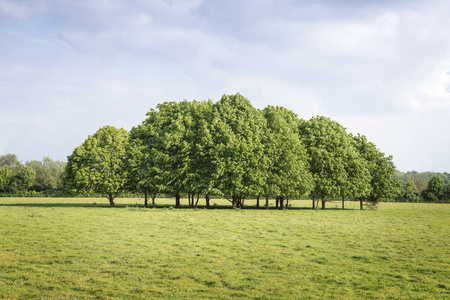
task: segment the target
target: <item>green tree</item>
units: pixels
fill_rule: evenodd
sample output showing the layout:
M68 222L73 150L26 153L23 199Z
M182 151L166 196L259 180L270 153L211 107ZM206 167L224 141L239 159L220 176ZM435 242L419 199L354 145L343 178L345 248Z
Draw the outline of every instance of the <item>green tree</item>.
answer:
M63 183L66 190L72 193L96 193L106 195L109 201L111 206L114 206L114 199L124 190L126 179L125 174L125 154L129 135L127 131L110 126L101 127L94 135L88 137L82 145L76 148L72 154L68 158L68 162L66 166L63 178Z
M23 190L23 191L27 192L28 188L32 185L35 179L36 175L36 173L34 169L30 167L24 167L19 170L15 177L15 181L19 189Z
M44 166L42 162L34 160L35 161L30 161L25 163L26 166L31 168L35 170L36 176L36 177L32 185L32 189L38 191L47 190L52 188L56 188L56 178L54 178L50 172L50 170L45 166Z
M310 170L313 175L314 187L311 193L314 207L314 199L321 199L322 205L322 209L325 209L326 201L330 198L349 196L357 197L365 193L367 186L367 172L363 165L363 161L354 147L354 143L350 135L346 132L345 128L338 123L322 116L312 118L308 121L302 121L299 126L300 132L300 138L305 145L310 159Z
M422 177L417 177L415 178L414 179L414 184L416 185L417 189L419 195L423 194L422 193L427 187L428 182Z
M444 194L444 198L445 202L450 202L450 184L449 182L446 186L445 192Z
M15 154L6 154L0 156L0 167L6 166L12 169L18 169L22 167L23 166L20 162Z
M445 185L444 181L441 177L435 176L428 181L428 184L426 189L423 193L423 198L428 202L440 202L444 199L445 189Z
M231 197L232 207L236 208L240 206L242 200L246 197L259 194L266 178L263 159L264 155L262 140L265 131L264 127L266 122L261 112L253 107L249 101L240 94L234 95L224 95L214 106L214 114L213 125L211 130L214 143L212 167L216 172L216 186L226 198Z
M6 192L14 178L14 174L12 169L8 166L3 166L1 167L0 168L0 190L4 192Z
M408 180L405 185L403 189L403 198L408 202L417 202L419 199L419 193L414 181L410 180Z
M309 171L308 157L305 149L299 138L298 131L299 120L296 114L291 111L281 107L268 106L263 110L263 114L267 122L266 132L263 139L265 154L263 160L265 164L267 177L263 186L264 192L266 196L266 208L268 208L268 195L277 196L282 210L284 201L294 197L300 196L310 191L313 185L311 173Z
M360 196L361 204L361 210L362 208L363 199L365 199L375 207L381 200L393 200L401 191L401 179L392 178L395 172L395 166L392 160L392 156L385 156L385 154L379 151L374 144L368 141L365 136L358 135L354 137L357 149L361 156L365 160L370 176L370 188L365 194Z
M36 177L34 182L31 188L38 191L53 189L53 190L62 188L61 181L62 175L64 171L65 163L61 161L54 161L48 157L44 157L43 161L29 161L24 164L34 169L36 173Z

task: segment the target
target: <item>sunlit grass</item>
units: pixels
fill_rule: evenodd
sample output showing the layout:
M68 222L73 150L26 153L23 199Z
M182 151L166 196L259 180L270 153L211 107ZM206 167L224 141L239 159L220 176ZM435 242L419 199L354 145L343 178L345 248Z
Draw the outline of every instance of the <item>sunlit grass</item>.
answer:
M450 299L450 242L449 237L450 205L384 203L378 211L358 210L359 204L349 202L347 210L332 209L324 211L309 209L311 201L294 201L291 206L309 208L296 210L275 210L171 209L172 199L158 199L157 203L167 207L155 209L142 209L142 199L117 199L118 208L108 208L108 199L28 198L0 198L0 297L9 299L28 298L147 298L194 299L198 298L317 299L335 298L344 299L366 298L397 299ZM228 205L227 200L217 200L216 206ZM341 203L337 202L329 206L339 208Z

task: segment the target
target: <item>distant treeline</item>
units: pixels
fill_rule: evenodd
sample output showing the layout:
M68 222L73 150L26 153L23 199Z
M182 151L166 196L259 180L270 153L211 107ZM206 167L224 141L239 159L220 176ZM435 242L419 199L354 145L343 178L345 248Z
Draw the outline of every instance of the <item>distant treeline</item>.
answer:
M396 199L397 201L416 202L443 202L450 203L450 173L425 172L409 171L405 173L399 171L395 171L394 176L402 181L402 189Z
M0 156L0 196L61 196L63 192L62 185L62 176L66 163L61 161L55 161L48 157L44 157L42 161L28 161L23 165L15 154L6 154Z

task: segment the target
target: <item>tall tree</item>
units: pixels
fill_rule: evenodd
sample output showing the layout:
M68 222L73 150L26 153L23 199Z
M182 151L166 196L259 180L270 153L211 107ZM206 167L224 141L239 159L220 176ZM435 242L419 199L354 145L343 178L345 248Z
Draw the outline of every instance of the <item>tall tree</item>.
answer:
M370 175L370 188L366 194L361 196L361 210L362 208L362 199L368 200L371 204L376 206L381 200L387 200L394 199L401 191L401 181L393 177L395 170L395 166L392 160L392 156L385 156L385 154L379 151L374 144L368 141L366 137L359 134L353 138L355 139L357 149L365 162Z
M114 200L124 189L126 179L124 175L125 169L125 153L128 141L128 132L123 129L118 129L112 126L106 126L101 128L93 135L88 137L82 145L76 148L72 154L68 157L68 161L63 178L64 187L68 191L74 193L96 193L106 195L109 201L111 206L115 206Z
M267 123L266 131L263 138L264 147L264 156L263 160L266 168L266 175L265 184L263 184L266 200L269 195L278 196L280 207L282 210L284 200L302 195L311 190L313 185L311 173L309 171L308 157L305 149L299 138L298 131L299 120L296 114L291 111L281 107L268 106L262 111Z
M212 135L214 142L213 159L212 161L213 167L217 172L217 178L216 185L223 195L231 198L232 208L237 208L244 198L251 195L255 196L259 194L266 178L266 175L264 171L263 160L264 153L262 139L266 122L261 112L253 107L249 101L240 94L233 95L224 95L214 106L214 119L212 129Z
M310 170L313 175L314 187L311 194L313 198L320 198L322 202L322 209L325 209L326 203L329 197L358 196L364 194L367 187L367 172L363 165L363 161L356 150L351 137L342 125L323 116L312 117L309 121L302 121L299 126L301 138L306 147L310 160Z

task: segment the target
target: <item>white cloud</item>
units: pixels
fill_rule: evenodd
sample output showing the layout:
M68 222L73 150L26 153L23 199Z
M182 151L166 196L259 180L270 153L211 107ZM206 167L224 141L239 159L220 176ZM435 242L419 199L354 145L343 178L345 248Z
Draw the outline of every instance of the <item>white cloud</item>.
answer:
M0 15L4 15L12 17L16 19L22 19L22 20L28 17L29 13L28 9L26 5L11 1L5 0L0 0Z
M431 169L440 167L433 158L443 156L440 145L448 146L446 114L449 115L450 63L450 7L447 1L384 2L288 1L146 1L47 1L17 2L0 0L0 99L2 107L0 115L4 151L16 152L21 159L41 159L41 153L61 160L99 127L108 124L128 129L142 122L148 109L163 101L220 99L221 95L239 92L260 109L268 105L279 105L295 111L301 117L307 119L317 114L329 116L355 131L365 134L388 154L393 154L401 170L414 168ZM441 136L439 143L428 137L438 132ZM442 168L450 169L450 163L441 157Z

